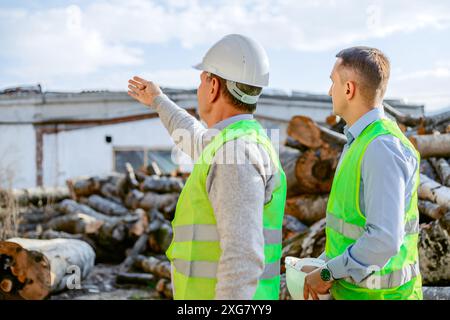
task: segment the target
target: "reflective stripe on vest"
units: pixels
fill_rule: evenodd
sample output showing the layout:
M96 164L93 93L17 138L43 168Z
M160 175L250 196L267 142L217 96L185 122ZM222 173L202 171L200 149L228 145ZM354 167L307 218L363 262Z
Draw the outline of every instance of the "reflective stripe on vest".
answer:
M360 287L371 289L384 289L395 288L400 286L408 282L412 279L419 275L420 271L418 262L407 266L400 270L396 270L388 274L382 275L373 274L361 282L356 282L350 277L342 279L348 282L354 284Z
M346 237L350 239L356 240L362 236L365 231L364 227L361 227L354 224L347 223L343 220L328 212L327 211L326 220L326 226L332 229ZM404 230L406 235L415 234L419 232L419 219L411 219L405 223L405 228Z
M174 229L174 242L200 241L219 241L219 237L216 225L206 224L196 224L194 225L190 225L176 226ZM282 244L282 230L276 229L272 229L264 228L263 231L264 237L264 241L265 245Z
M172 262L176 270L176 271L188 277L204 278L208 278L213 279L217 278L217 272L218 264L217 262L201 261L188 261L180 259L176 259ZM280 275L280 270L281 260L277 260L276 262L265 265L263 274L261 275L260 279L270 279Z

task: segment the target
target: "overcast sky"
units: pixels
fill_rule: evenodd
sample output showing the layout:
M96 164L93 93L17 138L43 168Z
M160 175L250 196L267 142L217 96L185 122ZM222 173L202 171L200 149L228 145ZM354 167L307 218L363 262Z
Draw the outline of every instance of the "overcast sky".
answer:
M387 94L388 98L405 98L410 102L426 104L427 112L450 106L450 1L442 0L429 1L409 0L364 1L358 0L283 0L277 1L247 0L171 0L167 1L145 0L105 0L91 1L41 0L0 0L0 88L39 83L48 91L71 91L100 89L125 90L129 76L138 74L167 86L182 88L197 88L200 73L190 67L200 61L209 46L226 34L240 33L253 37L262 43L268 51L271 67L270 88L318 93L327 93L330 84L329 75L337 52L343 48L355 45L377 46L390 57L392 68L390 84Z

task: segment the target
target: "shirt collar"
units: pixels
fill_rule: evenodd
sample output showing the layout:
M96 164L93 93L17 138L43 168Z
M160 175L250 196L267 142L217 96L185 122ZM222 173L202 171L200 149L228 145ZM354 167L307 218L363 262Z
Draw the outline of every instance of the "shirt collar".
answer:
M254 118L253 114L238 114L240 115L236 115L223 120L217 123L213 126L213 128L218 130L222 130L226 127L238 121L245 120L251 120Z
M374 122L380 119L384 118L384 111L381 106L373 109L365 114L354 123L351 127L345 126L344 129L344 134L346 135L349 145L360 135L365 128Z

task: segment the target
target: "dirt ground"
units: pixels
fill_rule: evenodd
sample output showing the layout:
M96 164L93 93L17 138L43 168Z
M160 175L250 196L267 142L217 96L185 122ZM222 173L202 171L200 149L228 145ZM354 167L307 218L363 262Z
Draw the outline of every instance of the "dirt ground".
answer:
M117 270L118 266L105 264L96 264L88 277L81 282L82 289L77 289L67 290L60 293L53 294L48 298L51 300L149 300L162 299L159 293L154 288L154 286L136 285L127 285L117 284L115 280L115 273Z

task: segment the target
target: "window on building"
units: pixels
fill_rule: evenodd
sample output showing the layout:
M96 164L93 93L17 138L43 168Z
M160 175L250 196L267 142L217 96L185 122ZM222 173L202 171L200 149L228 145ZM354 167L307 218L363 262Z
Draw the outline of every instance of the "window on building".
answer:
M129 162L135 171L142 171L151 174L157 173L166 174L170 174L178 168L178 165L171 160L171 150L156 150L144 147L131 147L129 148L116 148L113 150L114 154L114 170L117 172L126 173L126 163Z

